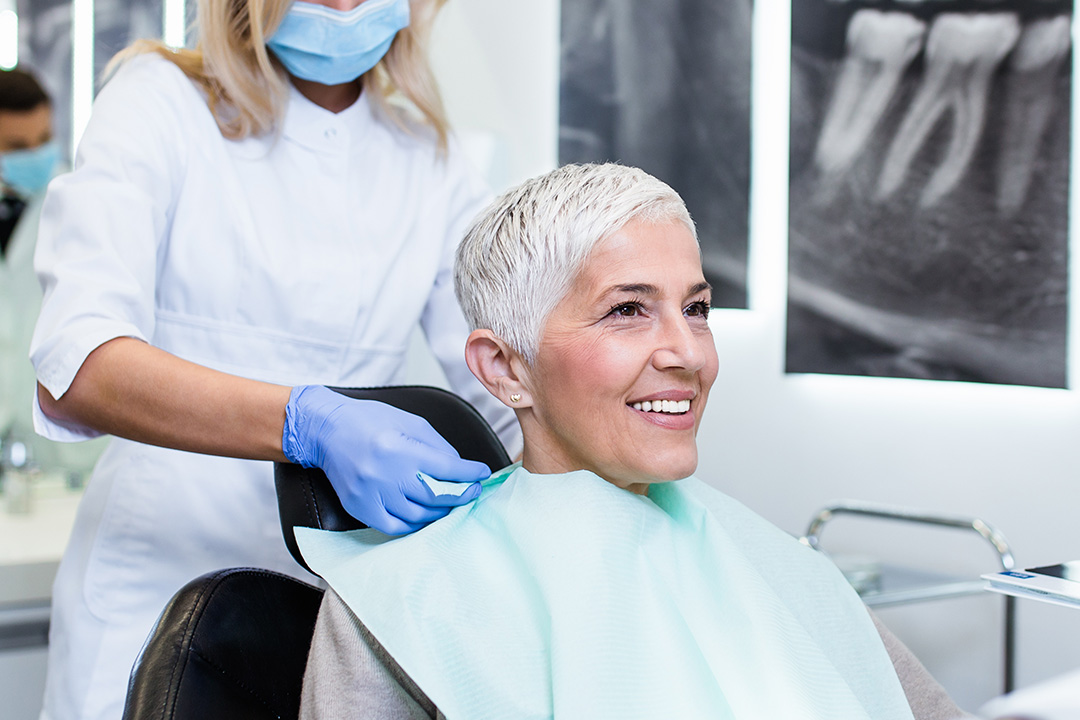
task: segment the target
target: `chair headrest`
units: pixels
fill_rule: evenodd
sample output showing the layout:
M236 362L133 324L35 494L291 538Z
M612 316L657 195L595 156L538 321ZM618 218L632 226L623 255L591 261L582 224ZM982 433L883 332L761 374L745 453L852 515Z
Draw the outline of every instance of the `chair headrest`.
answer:
M331 388L337 392L353 398L380 401L422 417L457 450L462 458L484 462L493 472L510 464L510 459L498 437L479 413L464 399L443 389L426 386L390 386L384 387L355 389ZM345 511L325 474L319 468L306 468L290 463L275 463L275 482L283 535L289 551L300 564L309 570L300 553L292 528L297 526L336 531L358 529L366 526Z

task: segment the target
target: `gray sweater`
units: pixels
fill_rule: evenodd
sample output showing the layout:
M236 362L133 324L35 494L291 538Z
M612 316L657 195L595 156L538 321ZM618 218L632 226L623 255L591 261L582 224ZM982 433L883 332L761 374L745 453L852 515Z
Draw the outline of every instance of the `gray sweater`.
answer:
M380 720L442 720L444 716L383 648L333 590L327 590L316 625L303 686L301 720L339 720L376 717ZM916 720L954 720L973 717L960 709L913 655L875 616L875 624L891 659Z

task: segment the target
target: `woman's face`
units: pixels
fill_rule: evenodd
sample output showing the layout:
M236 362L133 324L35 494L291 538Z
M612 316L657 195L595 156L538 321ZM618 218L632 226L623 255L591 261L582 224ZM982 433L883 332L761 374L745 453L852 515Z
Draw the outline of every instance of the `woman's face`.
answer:
M547 321L535 361L528 373L531 408L521 416L526 444L523 462L529 471L553 473L587 469L622 487L644 494L648 484L680 479L692 474L697 465L696 432L718 369L718 358L707 320L711 293L702 273L698 247L689 229L679 221L652 223L633 221L595 248L577 280Z

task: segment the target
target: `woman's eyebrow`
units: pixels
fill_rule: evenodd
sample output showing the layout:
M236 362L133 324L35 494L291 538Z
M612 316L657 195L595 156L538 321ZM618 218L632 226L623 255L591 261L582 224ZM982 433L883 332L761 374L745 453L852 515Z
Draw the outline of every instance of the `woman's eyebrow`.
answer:
M660 295L661 291L657 286L645 283L631 283L629 284L620 284L611 286L606 289L602 296L606 297L612 294L622 293L652 297ZM686 295L693 295L705 291L711 291L712 285L706 281L702 281L690 287Z
M655 285L640 283L633 283L631 284L621 284L608 287L603 294L605 297L612 294L621 293L649 296L656 296L660 294L659 288Z

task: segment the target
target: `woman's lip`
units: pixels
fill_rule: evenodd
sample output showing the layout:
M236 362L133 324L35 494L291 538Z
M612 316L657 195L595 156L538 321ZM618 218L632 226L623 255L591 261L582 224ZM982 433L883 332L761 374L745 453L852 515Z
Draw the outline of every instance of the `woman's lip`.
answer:
M656 425L668 429L679 430L694 429L696 422L696 418L692 406L690 411L677 414L658 412L648 412L641 410L637 410L628 405L629 409L644 420Z

